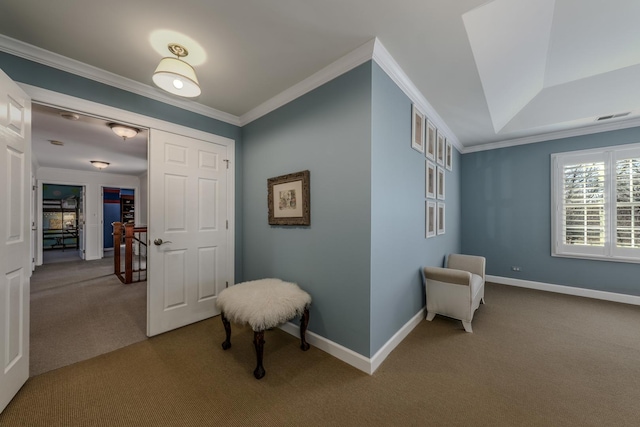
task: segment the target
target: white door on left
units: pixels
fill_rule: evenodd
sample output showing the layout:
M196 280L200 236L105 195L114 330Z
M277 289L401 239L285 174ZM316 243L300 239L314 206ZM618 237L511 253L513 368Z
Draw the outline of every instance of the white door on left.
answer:
M26 381L29 374L29 307L31 266L30 243L31 224L30 220L31 168L31 99L0 69L0 199L2 203L0 211L0 413L4 409Z

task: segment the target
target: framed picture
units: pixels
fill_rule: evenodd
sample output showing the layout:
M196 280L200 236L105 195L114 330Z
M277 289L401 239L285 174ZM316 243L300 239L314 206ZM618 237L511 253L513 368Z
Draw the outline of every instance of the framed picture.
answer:
M426 201L426 216L425 214L426 222L426 238L428 238L436 236L436 221L437 217L436 208L436 201Z
M445 234L445 203L439 202L437 204L437 233L438 235Z
M452 171L452 156L453 158L452 146L451 142L447 141L446 143L445 158L445 165L447 170Z
M427 160L426 163L426 198L436 198L436 168L435 164Z
M426 145L425 154L428 159L435 161L436 157L436 140L437 130L435 126L431 121L427 119L426 122Z
M299 225L306 226L310 225L310 174L308 170L290 174L268 179L268 221L270 225Z
M437 166L437 198L441 200L445 200L445 170L441 167Z
M424 127L425 118L423 113L418 110L415 105L412 105L412 148L422 153L424 152L424 140L425 136Z
M446 139L443 134L442 135L439 131L437 134L437 154L436 152L437 159L437 163L444 166Z

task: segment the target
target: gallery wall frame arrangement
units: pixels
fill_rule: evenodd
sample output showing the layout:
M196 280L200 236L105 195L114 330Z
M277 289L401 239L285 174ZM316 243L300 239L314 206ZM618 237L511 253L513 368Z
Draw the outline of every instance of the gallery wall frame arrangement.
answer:
M304 226L310 226L310 174L309 170L293 173L268 179L268 224L273 225Z
M412 108L412 136L411 147L421 153L424 153L425 145L425 116L413 103Z
M411 147L426 156L425 167L425 238L429 238L446 233L445 224L446 207L445 203L446 193L446 171L453 171L453 145L444 134L440 132L432 121L412 103Z

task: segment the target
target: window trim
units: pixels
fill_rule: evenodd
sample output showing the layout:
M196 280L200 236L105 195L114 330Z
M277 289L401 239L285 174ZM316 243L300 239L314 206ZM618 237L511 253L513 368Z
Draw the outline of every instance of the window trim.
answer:
M616 230L616 185L615 164L617 160L633 157L640 157L640 143L551 154L551 255L555 257L562 257L632 263L640 263L640 248L630 248L618 247L615 242ZM600 247L565 244L563 240L563 196L564 192L563 179L563 166L570 163L592 162L602 160L605 164L605 188L604 192L605 236L604 246Z

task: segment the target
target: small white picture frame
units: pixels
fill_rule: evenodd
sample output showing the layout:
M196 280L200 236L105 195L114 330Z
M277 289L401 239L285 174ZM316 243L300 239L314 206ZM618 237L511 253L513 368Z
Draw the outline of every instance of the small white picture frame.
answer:
M437 145L436 160L438 164L444 166L445 160L445 154L446 140L445 136L438 131L437 136Z
M426 198L436 198L436 184L437 180L436 177L436 166L433 162L426 160Z
M445 155L445 166L447 170L452 171L453 148L451 142L447 140L446 144Z
M445 169L439 166L437 168L437 181L436 185L437 199L442 200L446 199L445 198L446 185L445 184Z
M437 235L441 235L445 234L445 221L446 217L445 210L445 203L441 202L437 202Z
M414 105L412 105L412 138L411 147L421 153L424 153L425 143L424 139L425 137L425 129L424 131L425 118L424 114Z
M426 201L425 206L426 211L425 214L426 224L425 222L426 232L426 238L436 237L437 208L435 201Z
M426 122L426 145L425 154L428 159L435 161L436 157L436 149L437 129L431 121L427 119Z

